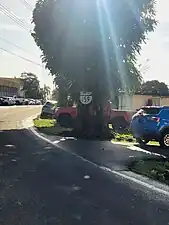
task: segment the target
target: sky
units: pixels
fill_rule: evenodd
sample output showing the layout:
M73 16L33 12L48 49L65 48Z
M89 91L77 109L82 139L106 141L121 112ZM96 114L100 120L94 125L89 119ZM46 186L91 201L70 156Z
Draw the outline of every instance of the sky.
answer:
M28 31L21 27L10 19L3 13L0 10L0 47L14 54L13 55L0 49L0 77L19 77L22 72L31 72L37 75L40 81L41 87L45 84L50 85L48 86L53 87L52 77L42 64L40 56L41 52L30 35ZM165 82L169 85L169 76L166 74L169 70L169 14L168 15L169 1L167 0L157 0L157 4L156 9L157 13L156 17L159 23L154 33L149 33L146 45L142 46L141 54L138 59L138 62L142 64L143 70L143 77L145 81L155 79ZM29 29L33 28L31 22L32 13L29 7L25 7L24 0L0 0L0 4L6 7L21 19L24 20L24 26ZM36 0L25 0L29 2L33 8L34 7ZM21 49L17 48L17 47L5 42L2 38L20 47ZM32 61L33 62L29 62L18 57L16 55L18 55Z

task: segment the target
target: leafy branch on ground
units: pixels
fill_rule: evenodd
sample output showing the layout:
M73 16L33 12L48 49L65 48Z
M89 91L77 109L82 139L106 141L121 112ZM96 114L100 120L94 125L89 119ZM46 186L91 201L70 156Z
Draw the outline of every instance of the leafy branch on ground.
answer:
M132 134L128 133L128 134L119 133L115 133L115 141L124 142L134 142L132 143L136 142L135 138L133 138Z

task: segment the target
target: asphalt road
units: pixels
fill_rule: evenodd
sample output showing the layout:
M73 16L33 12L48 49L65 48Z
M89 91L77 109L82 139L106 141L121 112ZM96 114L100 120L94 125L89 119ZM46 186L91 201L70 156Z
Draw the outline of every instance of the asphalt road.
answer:
M169 199L164 195L157 194L154 190L147 189L120 177L104 171L80 159L58 147L55 147L36 138L23 127L23 120L38 112L39 108L32 107L24 108L19 107L8 110L6 109L0 109L1 132L0 133L0 224L5 225L95 225L156 225L165 225L169 224Z

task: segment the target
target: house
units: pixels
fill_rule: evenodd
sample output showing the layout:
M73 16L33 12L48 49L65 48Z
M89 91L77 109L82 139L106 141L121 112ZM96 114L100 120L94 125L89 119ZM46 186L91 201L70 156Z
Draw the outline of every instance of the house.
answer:
M119 110L129 110L136 111L134 110L138 109L143 106L150 105L161 106L168 105L169 107L169 96L161 96L143 95L137 95L139 94L131 95L123 93L119 96Z
M20 78L14 78L0 77L0 97L4 96L8 96L11 97L15 95L18 96L24 97L24 92L22 90L22 82Z

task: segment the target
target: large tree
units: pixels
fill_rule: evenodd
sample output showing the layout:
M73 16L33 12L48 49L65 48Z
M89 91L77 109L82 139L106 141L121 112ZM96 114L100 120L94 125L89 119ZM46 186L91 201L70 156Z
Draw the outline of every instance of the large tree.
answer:
M45 85L44 85L45 86L41 89L43 98L44 100L48 100L47 99L49 96L51 92L51 88L49 86Z
M58 106L67 106L68 102L68 98L70 97L71 93L70 94L71 90L72 83L69 79L67 75L68 74L58 74L54 76L54 80L53 80L56 90L57 90Z
M158 80L153 80L145 82L140 86L140 87L136 93L144 94L148 95L152 95L167 96L169 95L169 89L167 85L163 82L159 82Z
M39 81L36 75L30 72L25 72L21 74L21 75L23 90L25 93L25 97L28 98L32 98L36 99L40 97L40 86Z
M69 83L68 94L79 104L79 91L92 91L93 97L93 105L95 110L100 109L98 114L101 115L100 110L107 101L112 95L117 96L119 89L126 91L133 89L138 86L141 80L140 72L136 67L136 54L140 53L142 42L146 42L146 33L153 31L156 24L155 17L155 9L154 11L155 0L91 0L38 0L33 13L34 32L32 34L36 43L43 52L42 57L43 61L52 74L56 76L56 80L61 76L66 76Z

